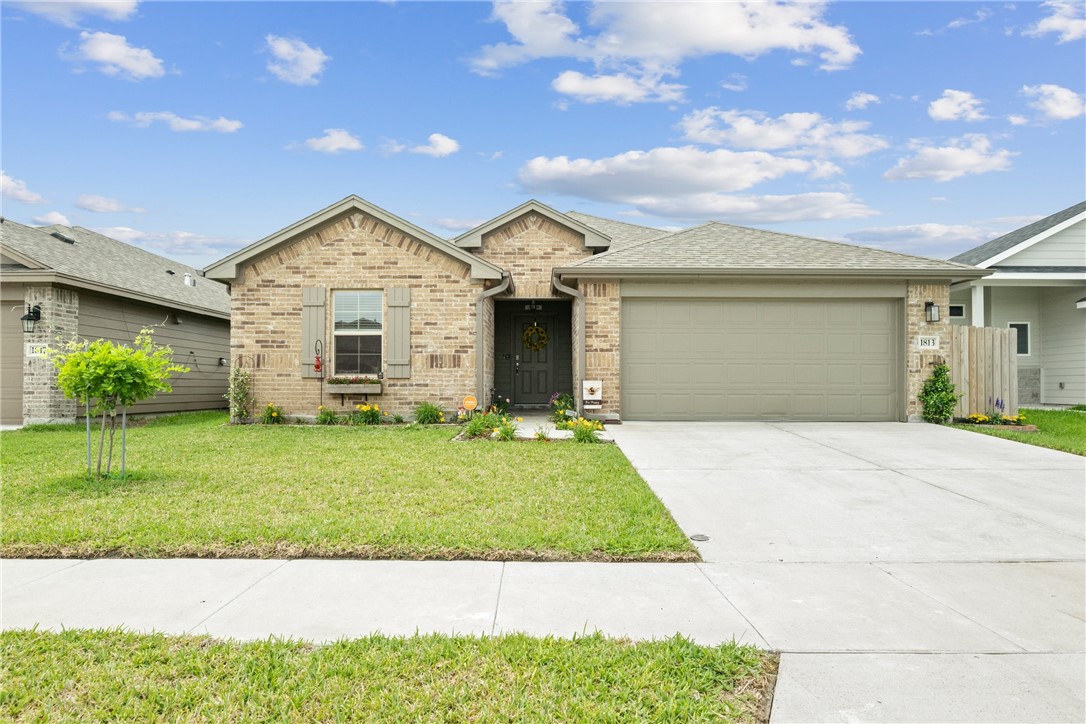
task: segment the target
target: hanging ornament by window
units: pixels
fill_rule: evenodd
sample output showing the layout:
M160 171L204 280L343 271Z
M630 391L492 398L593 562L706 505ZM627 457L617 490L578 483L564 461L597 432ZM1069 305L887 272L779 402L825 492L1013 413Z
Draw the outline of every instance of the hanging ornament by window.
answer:
M525 329L522 337L522 341L525 348L534 351L539 351L544 349L549 343L549 336L547 332L543 327L533 324Z

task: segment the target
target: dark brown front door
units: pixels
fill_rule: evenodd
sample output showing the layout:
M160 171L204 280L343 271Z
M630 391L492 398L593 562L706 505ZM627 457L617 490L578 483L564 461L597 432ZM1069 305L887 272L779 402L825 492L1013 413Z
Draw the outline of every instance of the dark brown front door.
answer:
M557 356L555 350L554 320L552 316L521 315L514 318L514 389L513 404L525 405L548 404L551 395L555 390L557 366ZM534 328L538 328L543 334L536 332L525 337Z

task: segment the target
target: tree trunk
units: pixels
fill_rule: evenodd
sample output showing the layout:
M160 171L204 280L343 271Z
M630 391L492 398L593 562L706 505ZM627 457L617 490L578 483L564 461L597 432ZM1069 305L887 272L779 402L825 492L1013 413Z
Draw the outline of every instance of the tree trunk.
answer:
M106 420L106 413L103 411L102 416L98 452L97 469L96 473L98 477L101 477L102 460L104 448L104 443Z
M126 414L127 408L122 406L122 430L121 453L121 477L124 481L126 473Z
M114 410L110 416L110 424L109 449L106 470L106 474L109 475L111 471L114 440L116 425L116 415Z
M88 478L92 473L92 451L91 428L89 398L89 393L85 400L86 443L87 466L86 471Z

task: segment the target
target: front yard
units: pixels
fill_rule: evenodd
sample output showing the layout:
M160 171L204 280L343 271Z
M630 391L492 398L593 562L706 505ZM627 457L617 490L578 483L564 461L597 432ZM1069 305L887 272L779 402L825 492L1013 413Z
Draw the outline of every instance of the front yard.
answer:
M1025 415L1027 423L1038 426L1037 432L1022 432L1011 429L996 429L990 426L966 424L954 425L956 427L1016 441L1086 456L1086 412L1071 410L1047 410L1022 408L1021 413Z
M510 635L488 638L432 636L393 638L378 636L320 646L281 640L242 643L190 636L142 635L117 631L67 631L62 632L10 631L0 635L0 675L6 684L0 696L0 718L21 721L72 720L433 721L767 721L777 666L777 656L735 643L706 648L681 639L635 643L594 635L571 640Z
M401 427L229 426L223 413L197 413L155 420L128 431L128 479L86 479L84 433L81 427L53 427L0 433L0 471L3 479L0 554L5 557L174 557L346 557L520 560L699 560L696 552L658 500L616 446L545 443L450 442L457 429L445 426Z

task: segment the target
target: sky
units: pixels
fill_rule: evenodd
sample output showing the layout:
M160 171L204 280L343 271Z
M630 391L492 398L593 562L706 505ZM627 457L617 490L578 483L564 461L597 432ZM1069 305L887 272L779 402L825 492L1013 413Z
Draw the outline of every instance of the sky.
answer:
M725 2L160 2L156 1L4 2L0 5L2 214L21 223L83 226L201 268L353 193L447 239L533 198L552 206L672 230L713 220L945 258L1086 199L1086 21L1082 0L1038 2L856 2L785 4Z

